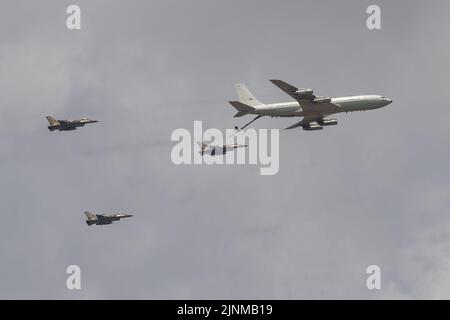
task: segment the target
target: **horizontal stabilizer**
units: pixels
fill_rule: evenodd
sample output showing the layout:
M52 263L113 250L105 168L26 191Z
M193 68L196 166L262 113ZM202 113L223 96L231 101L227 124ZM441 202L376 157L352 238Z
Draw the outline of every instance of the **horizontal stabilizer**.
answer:
M240 111L239 111L233 116L236 117L241 117L248 114L248 112Z
M250 106L238 101L229 101L230 104L239 111L246 112L250 112L254 110L255 110L255 108L251 106Z
M234 108L238 110L238 112L233 116L236 117L240 117L252 112L255 108L238 101L229 101L229 102Z

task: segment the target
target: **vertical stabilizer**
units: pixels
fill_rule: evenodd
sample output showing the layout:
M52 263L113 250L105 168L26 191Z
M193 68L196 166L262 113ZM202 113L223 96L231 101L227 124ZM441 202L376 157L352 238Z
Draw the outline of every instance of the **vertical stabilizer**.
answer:
M240 102L246 105L253 107L257 106L262 104L248 89L244 84L236 84L235 86L239 101Z

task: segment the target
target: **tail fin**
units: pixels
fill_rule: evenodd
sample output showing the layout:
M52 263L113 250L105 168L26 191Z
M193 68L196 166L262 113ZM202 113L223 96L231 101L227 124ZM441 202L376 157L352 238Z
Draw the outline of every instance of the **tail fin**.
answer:
M205 151L205 150L208 146L208 144L203 142L197 142L197 143L199 147L201 152Z
M238 110L238 112L233 116L236 117L240 117L252 112L255 108L243 103L239 101L229 101L229 102L234 108Z
M50 125L55 125L59 123L59 121L54 118L50 116L47 116L46 118L48 121Z
M84 213L86 216L88 220L89 221L93 220L97 220L97 216L94 214L88 211L85 211Z
M253 107L256 106L261 105L263 104L259 101L257 99L248 89L244 84L236 84L235 86L238 97L239 102Z

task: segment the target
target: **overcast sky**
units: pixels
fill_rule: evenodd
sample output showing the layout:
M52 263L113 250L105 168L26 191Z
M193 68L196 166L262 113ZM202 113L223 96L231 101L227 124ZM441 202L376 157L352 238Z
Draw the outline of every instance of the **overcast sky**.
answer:
M450 93L448 80L450 49L448 41L450 3L446 1L263 1L259 0L221 1L102 1L98 0L56 1L0 0L0 42L0 214L0 298L83 299L188 299L265 298L269 299L336 298L450 298L450 160L449 141ZM340 124L315 133L296 130L280 132L280 171L274 176L260 176L258 165L175 166L170 159L172 131L177 128L192 129L194 120L203 120L203 126L224 129L243 124L252 117L233 118L235 111L226 101L237 99L233 84L243 81L262 102L288 101L289 97L267 81L277 77L300 87L312 87L318 95L381 94L395 101L385 108L369 112L337 115ZM45 118L48 114L62 120L87 116L101 122L72 132L49 132ZM136 216L109 226L86 226L84 210L100 213L127 212ZM70 32L66 27L66 7L77 3L82 9L82 30ZM373 263L382 269L382 290L369 291L366 287L366 268ZM371 31L366 28L366 9L371 4L381 5L382 30ZM82 269L82 290L66 290L66 268L73 263ZM266 119L256 122L254 128L284 128L300 119Z

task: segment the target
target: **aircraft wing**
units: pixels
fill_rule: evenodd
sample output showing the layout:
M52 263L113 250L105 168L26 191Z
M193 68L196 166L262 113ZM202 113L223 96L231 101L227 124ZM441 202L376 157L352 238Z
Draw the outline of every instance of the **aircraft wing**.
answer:
M299 122L284 129L291 129L299 127L303 127L303 126L307 125L312 122L316 122L322 120L323 118L323 116L311 115L310 116L306 116Z
M60 120L59 122L61 126L66 127L76 127L73 123L72 121L64 120Z
M309 89L300 89L285 82L281 80L274 79L269 81L271 82L283 91L299 102L312 101L315 97L314 93L313 95L313 90Z
M312 89L298 88L287 83L281 80L275 80L270 80L271 82L294 99L298 101L303 111L308 112L318 112L338 110L339 106L331 102L331 98L327 97L318 97L314 95Z
M99 223L107 223L111 221L112 220L108 217L107 216L98 214L97 216L96 214L97 219Z

